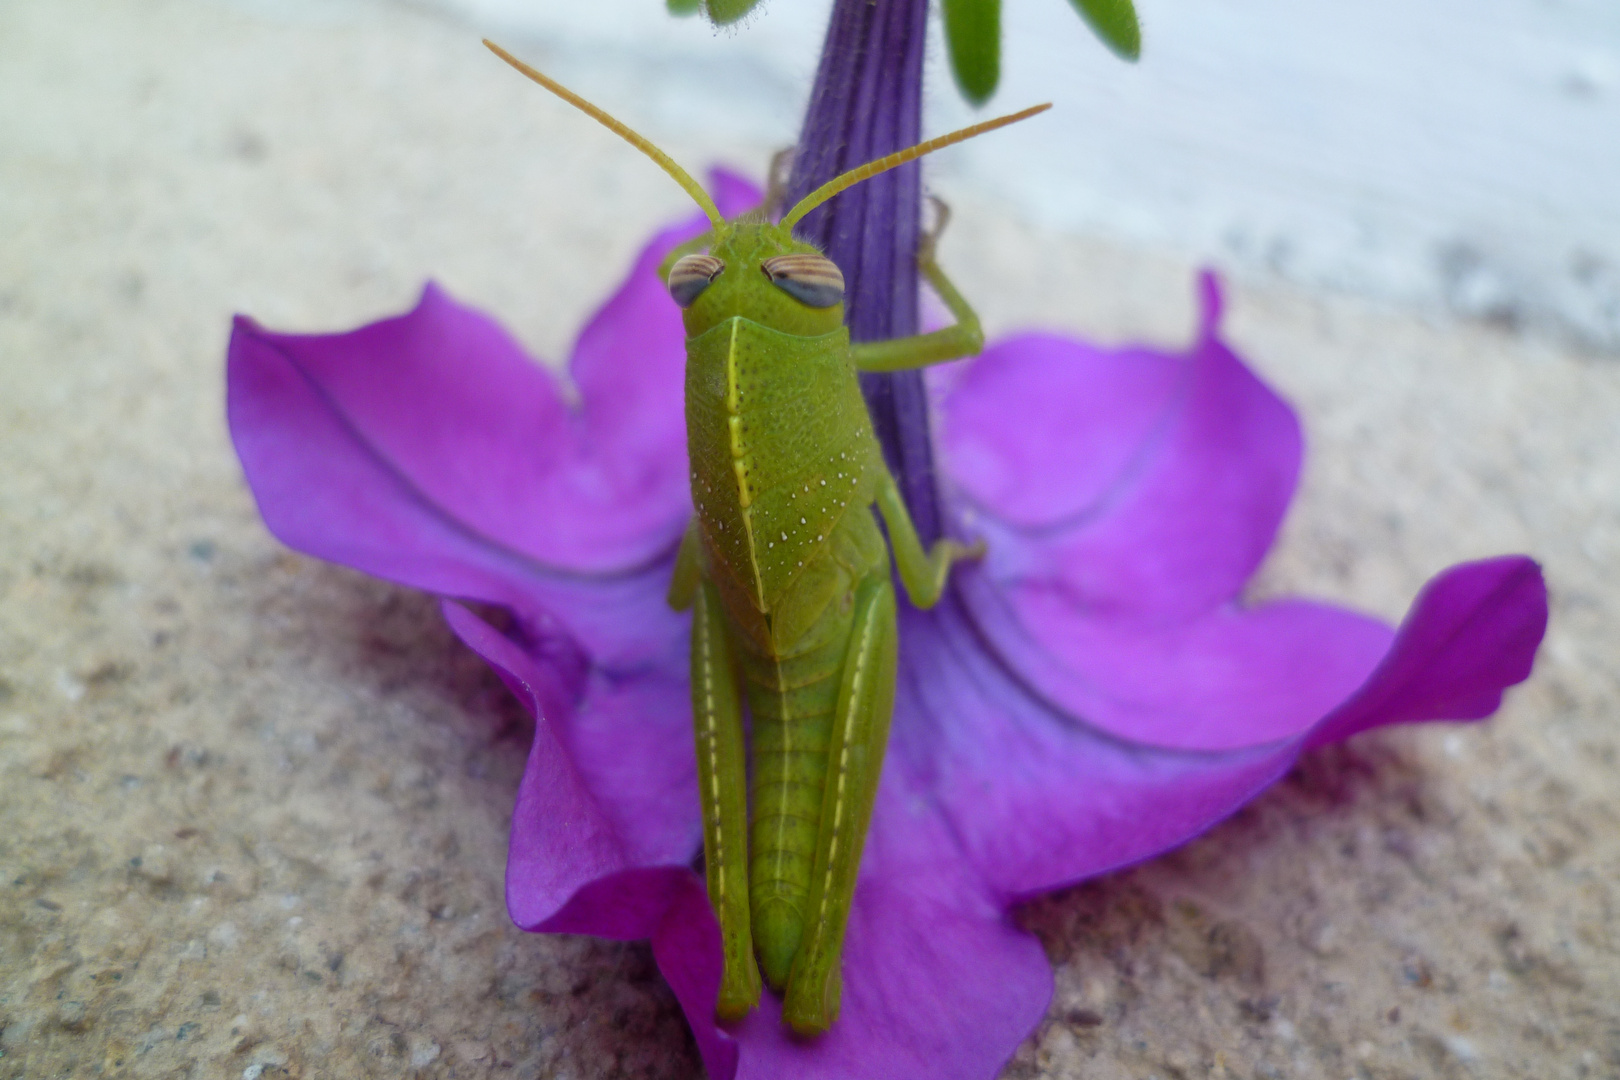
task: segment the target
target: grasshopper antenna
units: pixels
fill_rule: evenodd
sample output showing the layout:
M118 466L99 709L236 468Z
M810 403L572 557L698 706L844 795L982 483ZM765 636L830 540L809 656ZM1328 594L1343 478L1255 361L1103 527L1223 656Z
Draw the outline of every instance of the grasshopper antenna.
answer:
M978 123L948 134L931 139L850 170L830 180L807 195L782 218L780 224L790 229L807 214L829 199L857 183L941 149L1031 117L1052 108L1049 102L1002 117Z
M601 109L512 55L487 38L482 43L499 57L522 74L593 118L624 139L654 161L691 196L716 228L724 227L725 221L712 198L692 177L666 154L647 139Z

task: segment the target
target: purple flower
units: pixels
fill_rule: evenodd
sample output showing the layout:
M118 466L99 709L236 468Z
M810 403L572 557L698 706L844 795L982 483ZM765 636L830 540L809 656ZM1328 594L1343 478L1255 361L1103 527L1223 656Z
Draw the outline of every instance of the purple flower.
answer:
M1007 915L1018 900L1150 857L1207 829L1282 775L1303 750L1384 723L1486 717L1528 672L1548 614L1539 567L1517 555L1452 567L1428 583L1398 631L1351 611L1298 599L1245 605L1239 593L1267 551L1296 484L1302 446L1296 417L1219 338L1219 288L1204 278L1202 326L1187 353L1103 349L1052 335L1011 338L937 382L945 515L991 543L985 561L957 570L955 587L933 614L903 609L901 667L892 740L846 941L843 1015L827 1035L806 1044L784 1033L773 998L734 1029L712 1022L720 971L719 935L694 863L701 837L687 682L687 620L663 603L675 546L689 514L681 401L684 356L679 316L653 269L696 222L656 236L619 291L585 328L570 360L579 406L493 322L429 286L415 311L338 336L281 336L239 319L229 349L229 418L237 449L268 526L291 547L438 594L455 633L493 665L538 718L513 821L506 894L513 920L529 930L647 939L690 1020L710 1077L990 1078L1045 1013L1053 982L1040 946ZM731 215L758 198L740 179L716 175L717 202ZM456 600L500 605L512 613L501 631Z

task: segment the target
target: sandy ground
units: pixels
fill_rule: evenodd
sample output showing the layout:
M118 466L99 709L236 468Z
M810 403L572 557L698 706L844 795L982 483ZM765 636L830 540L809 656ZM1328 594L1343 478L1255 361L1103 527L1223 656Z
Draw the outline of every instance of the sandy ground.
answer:
M524 935L508 925L500 895L507 817L526 747L521 712L417 595L285 552L260 526L223 430L221 369L229 314L240 309L283 328L340 328L404 308L428 274L502 317L541 353L555 358L653 224L685 209L663 177L490 62L466 27L397 8L327 4L294 22L204 0L25 0L0 6L0 1009L0 1076L693 1076L700 1071L680 1017L643 947ZM1503 551L1532 551L1546 562L1555 616L1535 677L1489 726L1375 734L1315 755L1257 804L1176 855L1042 901L1022 913L1057 965L1053 1010L1007 1070L1012 1078L1620 1077L1620 821L1616 587L1604 572L1620 559L1620 368L1475 325L1430 326L1395 312L1253 286L1235 291L1233 337L1302 411L1312 443L1304 491L1259 588L1328 596L1396 617L1424 579L1447 563ZM1138 252L1040 235L993 207L960 202L942 254L996 329L1039 322L1116 338L1182 339L1190 319L1190 268ZM768 147L671 144L678 159L761 163Z

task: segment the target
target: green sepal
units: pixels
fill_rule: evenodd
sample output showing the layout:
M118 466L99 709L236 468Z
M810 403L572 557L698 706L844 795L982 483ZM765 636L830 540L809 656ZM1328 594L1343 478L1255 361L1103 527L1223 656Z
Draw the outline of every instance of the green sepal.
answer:
M710 21L716 26L725 26L742 19L758 4L760 0L702 0L703 7Z
M1000 0L942 0L945 31L953 75L961 93L970 104L980 107L992 96L999 82L1000 22Z
M689 16L697 13L702 5L702 0L666 0L666 4L669 14L679 17Z
M1131 0L1069 0L1103 42L1121 58L1134 62L1139 58L1141 45L1139 22Z

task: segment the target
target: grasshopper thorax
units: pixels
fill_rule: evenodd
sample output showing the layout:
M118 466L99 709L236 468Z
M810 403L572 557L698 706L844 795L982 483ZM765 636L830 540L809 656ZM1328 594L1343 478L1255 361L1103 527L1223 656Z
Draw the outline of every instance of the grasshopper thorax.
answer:
M793 238L788 228L745 215L716 228L707 255L690 255L676 262L670 273L671 291L684 306L683 318L687 335L694 338L730 319L739 317L794 336L817 337L843 326L843 278L836 266L813 246Z

